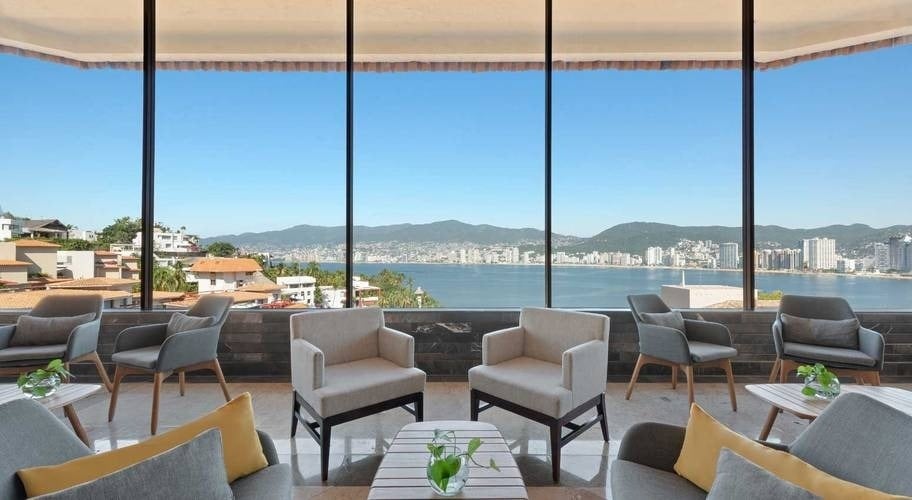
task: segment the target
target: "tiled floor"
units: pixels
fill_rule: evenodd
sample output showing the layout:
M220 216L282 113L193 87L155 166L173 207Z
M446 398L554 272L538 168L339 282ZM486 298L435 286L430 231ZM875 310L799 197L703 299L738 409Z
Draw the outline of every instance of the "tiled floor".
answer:
M481 420L496 424L512 447L533 499L565 499L611 498L607 486L610 465L625 431L633 424L644 421L656 421L685 425L688 413L686 390L683 385L673 392L668 384L638 384L631 401L624 401L624 384L607 384L610 443L603 443L597 425L563 449L561 484L551 484L546 428L496 408L482 413ZM230 384L231 393L250 392L253 396L258 427L270 434L276 442L282 461L290 463L294 470L295 498L344 499L364 498L385 448L401 426L413 420L403 410L393 410L334 428L329 482L321 483L319 476L319 449L307 433L301 431L295 440L289 439L291 392L289 384L259 383ZM130 383L123 386L114 423L107 423L108 393L102 392L78 404L77 411L98 451L133 443L149 437L149 414L151 403L151 383ZM698 384L696 401L722 422L749 436L757 436L769 408L738 386L739 411L731 412L724 384ZM163 390L159 431L175 426L215 408L224 402L216 384L188 384L187 396L180 398L176 383L167 383ZM426 385L425 420L469 419L467 383L442 382ZM769 439L790 442L807 424L784 414L778 420Z

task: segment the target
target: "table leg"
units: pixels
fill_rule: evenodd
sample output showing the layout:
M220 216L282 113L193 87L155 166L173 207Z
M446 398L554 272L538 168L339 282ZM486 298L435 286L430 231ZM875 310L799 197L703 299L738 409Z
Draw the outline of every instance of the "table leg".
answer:
M78 438L91 448L92 448L92 444L88 436L77 415L75 408L71 405L65 405L63 408L64 413L70 422Z
M758 438L759 440L764 441L768 438L774 423L780 411L779 407L772 406L760 434Z

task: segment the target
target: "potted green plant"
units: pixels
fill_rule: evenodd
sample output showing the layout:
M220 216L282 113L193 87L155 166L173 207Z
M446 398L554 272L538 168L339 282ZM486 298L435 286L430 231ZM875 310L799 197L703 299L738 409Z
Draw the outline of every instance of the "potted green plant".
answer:
M840 382L835 373L828 370L823 364L818 363L811 365L802 365L797 368L798 376L804 379L805 384L802 390L802 394L809 397L816 397L821 399L830 400L839 395L840 391Z
M40 399L51 395L55 393L63 380L71 376L65 365L61 359L54 359L43 369L39 369L32 372L20 375L17 381L17 385L23 393L34 399Z
M431 454L427 466L427 478L430 486L435 493L442 496L454 496L462 490L468 478L470 462L480 467L500 470L492 458L487 466L478 463L474 458L475 453L484 442L478 438L472 438L464 451L455 445L455 431L443 431L438 429L434 431L434 439L426 445Z

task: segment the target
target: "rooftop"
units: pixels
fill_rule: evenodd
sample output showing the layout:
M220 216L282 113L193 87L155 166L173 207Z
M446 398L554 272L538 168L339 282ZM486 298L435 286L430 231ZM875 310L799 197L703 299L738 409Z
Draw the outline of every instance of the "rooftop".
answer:
M254 272L263 270L256 260L249 258L205 258L196 261L189 270L196 273L203 273L208 272L212 273L237 272Z
M33 290L17 292L4 293L0 293L0 309L28 309L32 308L43 298L48 296L73 295L84 295L88 292L84 290L68 289L52 289L50 290ZM114 290L93 290L91 293L100 294L105 301L131 297L131 293L129 292Z
M14 260L0 260L0 267L22 267L32 265L28 262L18 261Z
M43 240L33 239L20 239L13 241L16 247L53 248L60 248L60 245L47 241Z
M59 289L63 288L70 289L93 289L97 288L102 289L122 286L139 284L141 281L134 279L97 277L95 278L90 278L66 281L49 285L50 288Z

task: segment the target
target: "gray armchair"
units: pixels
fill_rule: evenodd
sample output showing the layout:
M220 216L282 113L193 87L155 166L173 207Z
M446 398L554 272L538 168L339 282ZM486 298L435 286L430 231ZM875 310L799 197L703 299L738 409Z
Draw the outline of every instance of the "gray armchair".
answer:
M732 410L737 412L737 405L731 361L738 354L733 345L731 335L727 327L718 323L680 318L680 323L670 317L673 311L655 294L627 296L637 328L639 337L639 355L626 394L626 400L630 399L642 366L649 364L656 364L670 367L672 371L672 388L676 389L678 369L683 371L687 381L689 402L694 403L694 367L714 367L723 369L727 379Z
M46 343L39 339L25 339L22 343L13 340L18 325L0 325L0 375L15 375L45 367L51 360L61 359L68 365L78 362L90 361L94 364L102 381L107 389L111 391L111 383L97 352L98 339L101 322L103 299L100 294L82 294L78 295L50 295L40 300L26 316L37 318L65 318L93 314L93 320L79 324L71 329L65 343Z
M215 373L226 401L231 399L217 357L217 349L221 328L227 319L233 301L231 297L216 295L203 295L186 314L191 317L212 319L208 326L180 332L168 332L168 323L144 325L124 329L116 338L112 359L116 365L108 418L109 422L114 419L120 384L124 376L138 374L153 374L153 395L151 425L151 434L156 434L157 430L160 390L164 380L174 373L178 373L181 397L185 394L185 372L209 369Z
M845 299L837 297L821 297L785 295L781 300L777 315L771 329L777 356L769 381L785 382L789 373L801 364L822 363L839 375L852 376L859 383L866 381L874 385L880 385L880 372L883 366L885 342L881 334L860 325L854 312ZM836 323L809 323L808 320L823 320ZM789 319L798 323L789 329ZM798 329L806 330L799 333Z

